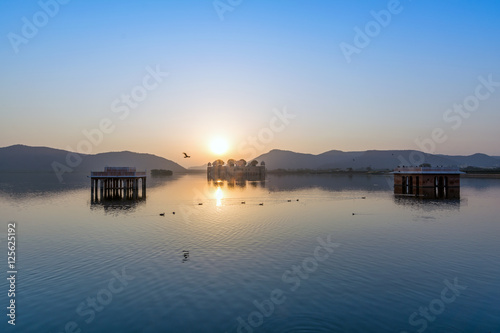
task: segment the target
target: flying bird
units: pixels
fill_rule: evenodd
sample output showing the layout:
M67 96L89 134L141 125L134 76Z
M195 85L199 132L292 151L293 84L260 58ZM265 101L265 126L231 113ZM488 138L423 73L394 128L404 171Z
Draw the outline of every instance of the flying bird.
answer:
M183 151L184 157L185 158L189 158L192 157L188 155L184 152Z

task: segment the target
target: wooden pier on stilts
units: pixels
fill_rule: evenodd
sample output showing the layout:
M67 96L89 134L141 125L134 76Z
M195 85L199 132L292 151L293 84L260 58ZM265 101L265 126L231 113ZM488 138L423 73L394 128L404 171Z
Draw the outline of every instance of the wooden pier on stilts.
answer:
M146 171L136 171L136 167L105 167L105 171L92 171L90 176L91 180L91 195L92 201L98 201L104 199L145 199L146 195ZM140 187L142 187L141 195L139 197Z

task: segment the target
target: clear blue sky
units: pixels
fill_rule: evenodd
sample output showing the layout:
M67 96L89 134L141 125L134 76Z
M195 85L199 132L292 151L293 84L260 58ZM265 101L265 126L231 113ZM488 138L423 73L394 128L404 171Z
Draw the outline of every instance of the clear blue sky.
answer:
M211 0L129 1L69 1L54 8L55 1L0 1L0 62L2 67L0 83L0 147L18 143L76 150L79 143L86 139L82 131L97 128L102 119L109 118L114 130L95 138L91 153L122 150L154 153L187 165L198 165L214 159L208 145L216 137L223 137L231 147L225 157L238 158L251 147L258 154L276 148L317 154L329 150L420 149L414 140L434 140L433 152L448 154L471 154L477 151L500 156L500 86L480 87L479 76L500 83L500 3L496 1L443 1L419 0L394 2L390 1L297 1L231 0L218 1L220 8L232 9L218 13ZM127 108L121 99L123 94L144 91L143 80L157 66L169 75L148 83L155 86L123 117L125 111L113 112L112 104ZM356 27L370 33L368 46L360 43L348 62L341 46L349 44L355 48ZM284 126L274 120L274 109L284 110L296 116ZM465 101L478 103L471 112L459 113L447 110ZM375 23L372 12L390 12L390 22ZM434 128L443 129L439 140L430 139ZM186 150L192 157L188 164L179 154ZM482 100L472 98L478 89ZM25 23L39 29L35 34ZM257 137L255 146L249 137Z

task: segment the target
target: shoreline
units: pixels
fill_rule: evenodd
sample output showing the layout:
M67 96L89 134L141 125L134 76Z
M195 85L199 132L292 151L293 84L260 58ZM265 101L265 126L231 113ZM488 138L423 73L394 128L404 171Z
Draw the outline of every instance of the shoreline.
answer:
M391 177L392 173L387 171L335 171L319 170L306 170L302 171L296 170L268 170L267 173L277 175L386 175ZM465 173L461 174L461 178L473 178L496 179L500 179L500 173Z
M477 178L494 179L500 179L500 174L462 174L461 177L466 178Z

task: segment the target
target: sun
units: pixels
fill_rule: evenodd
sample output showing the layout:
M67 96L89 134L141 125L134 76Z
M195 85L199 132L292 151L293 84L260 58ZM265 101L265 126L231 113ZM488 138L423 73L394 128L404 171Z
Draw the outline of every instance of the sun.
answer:
M221 155L227 152L228 148L228 144L227 141L221 138L217 138L211 141L210 147L213 153L218 154L216 155Z

